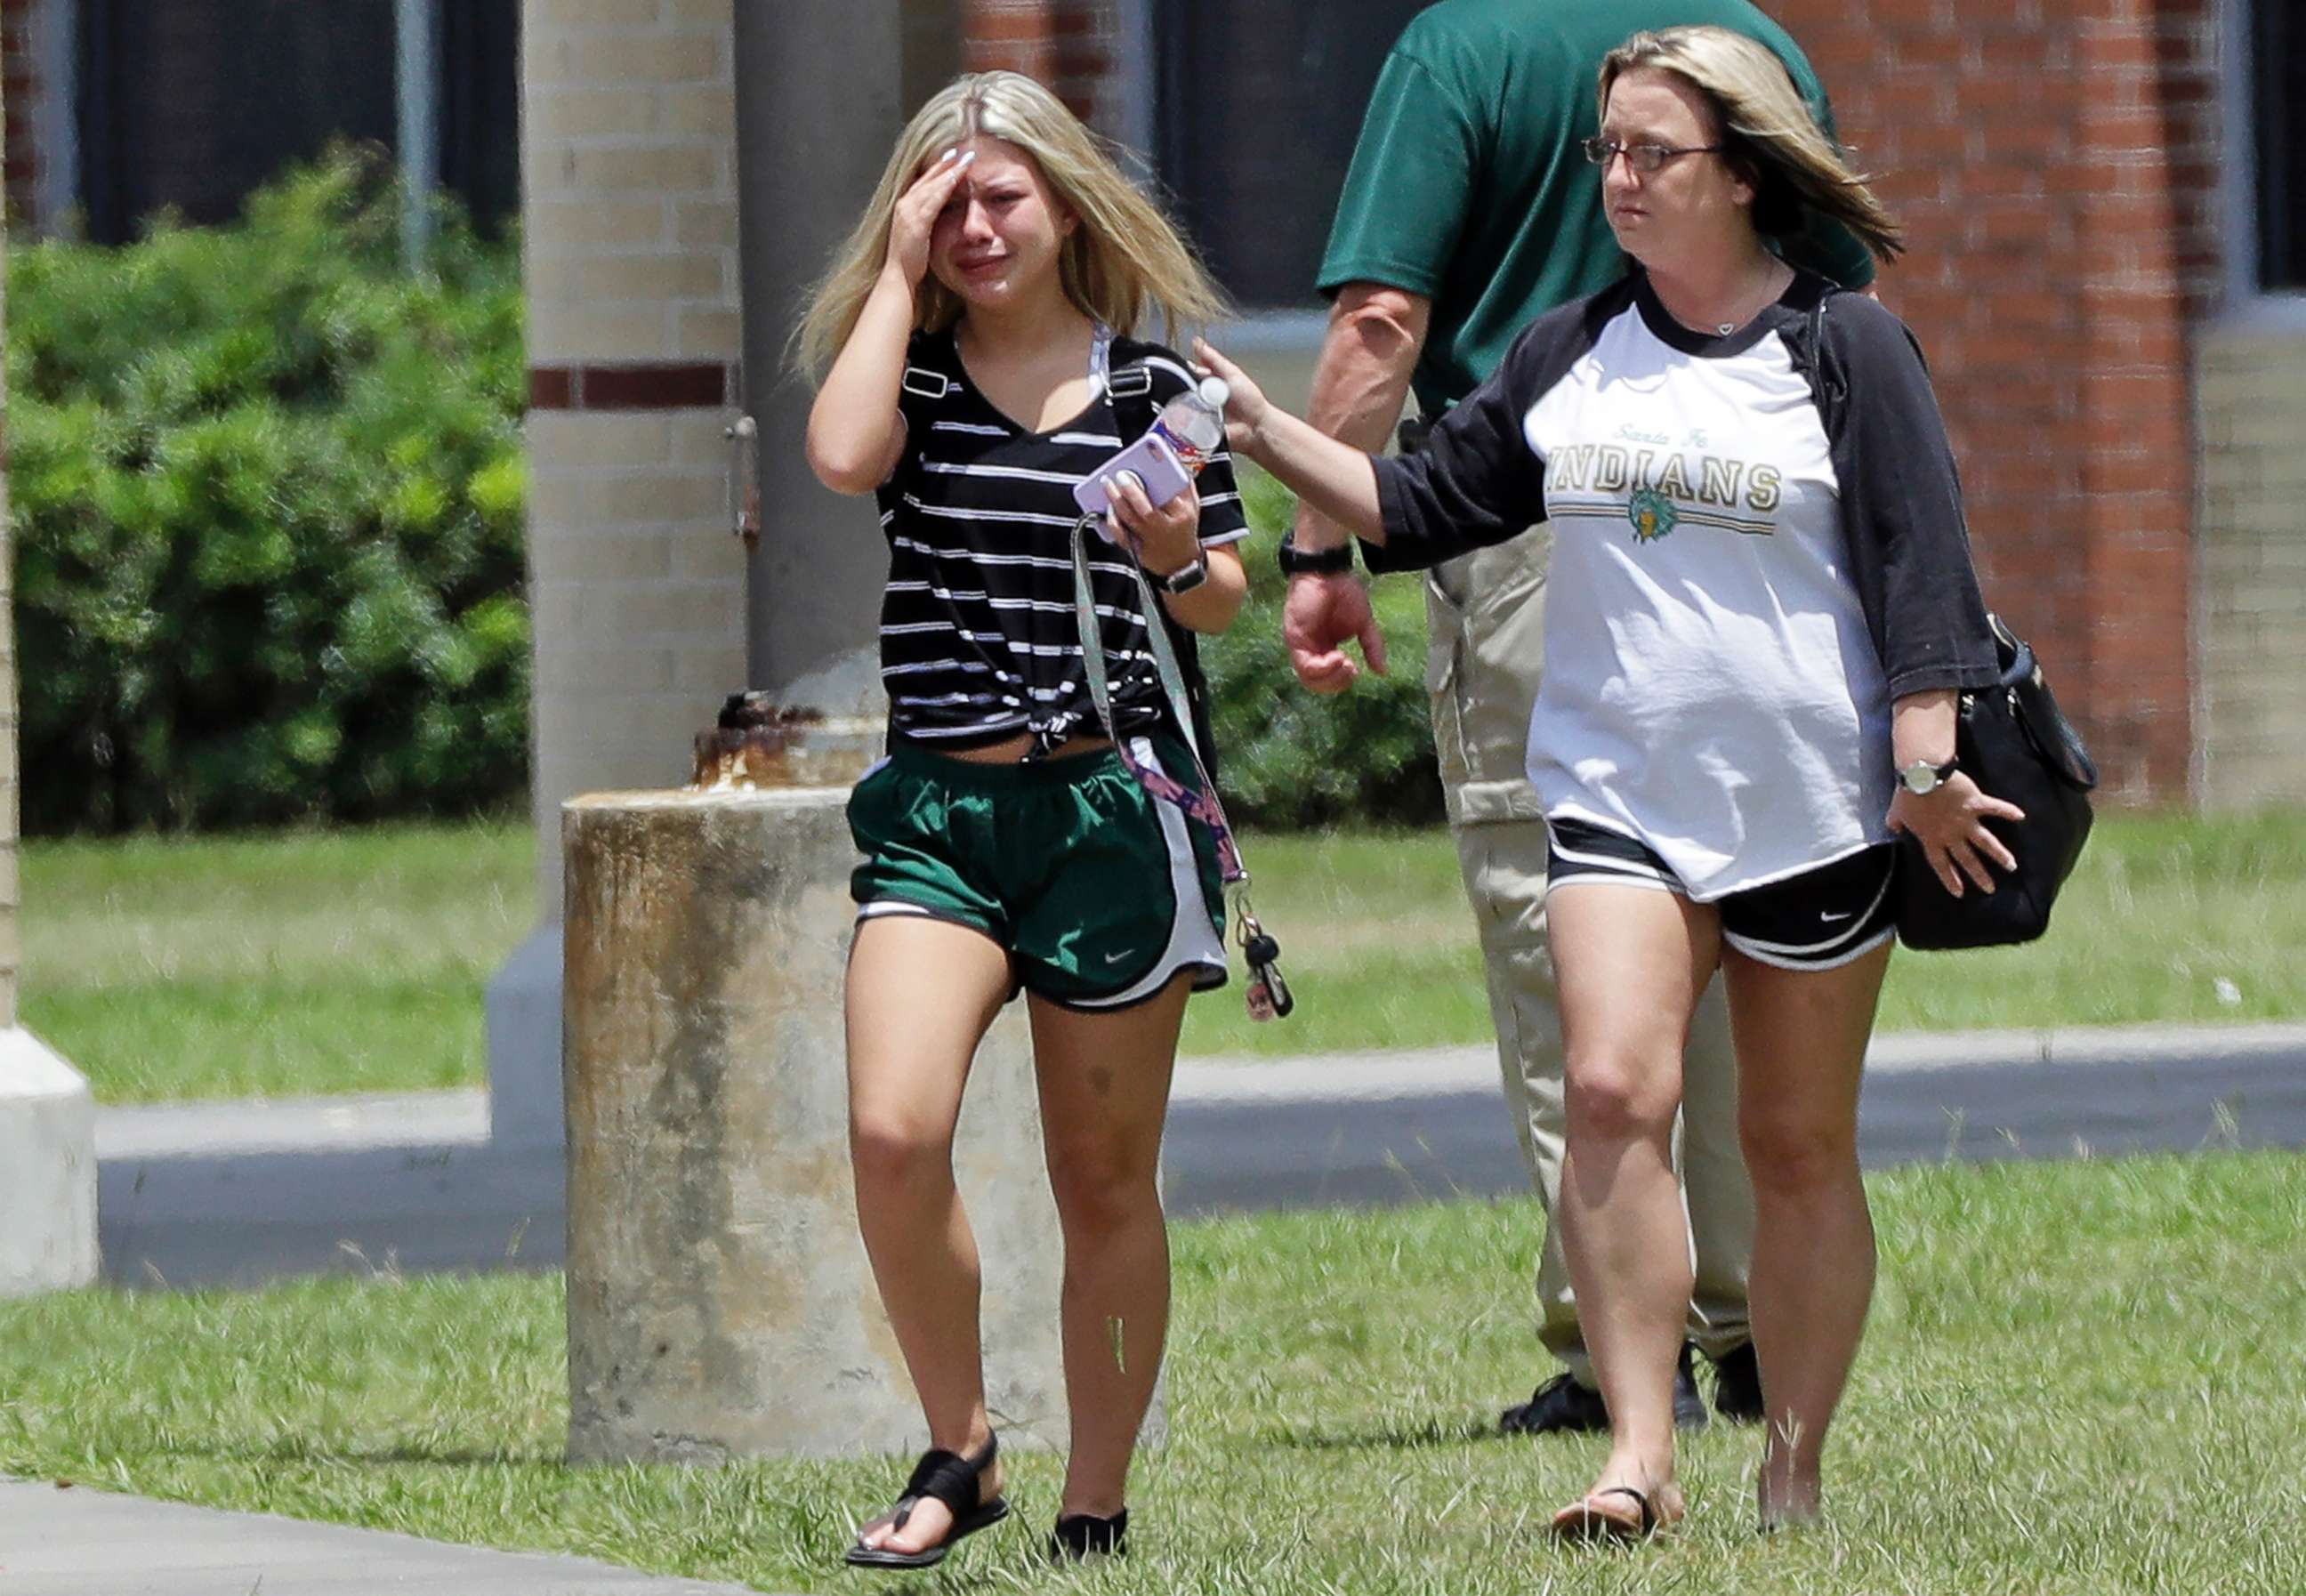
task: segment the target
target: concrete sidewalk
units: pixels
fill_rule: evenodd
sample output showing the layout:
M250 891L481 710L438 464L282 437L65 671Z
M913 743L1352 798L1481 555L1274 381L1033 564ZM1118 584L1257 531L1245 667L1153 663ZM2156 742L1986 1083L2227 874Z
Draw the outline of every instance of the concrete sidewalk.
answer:
M0 1481L0 1590L11 1596L376 1596L421 1591L459 1596L750 1596L747 1587L651 1576L601 1563L568 1557L507 1553L269 1515L226 1512L51 1483Z

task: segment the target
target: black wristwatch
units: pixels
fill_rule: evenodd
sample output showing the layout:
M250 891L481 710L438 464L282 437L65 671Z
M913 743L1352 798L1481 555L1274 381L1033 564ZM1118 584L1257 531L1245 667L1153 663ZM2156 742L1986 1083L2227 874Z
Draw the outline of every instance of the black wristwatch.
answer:
M1169 596L1179 596L1197 589L1208 580L1209 568L1205 554L1198 554L1191 563L1174 571L1155 578L1156 585Z
M1354 568L1354 547L1351 540L1335 549L1318 551L1300 551L1294 544L1294 529L1285 534L1277 548L1277 558L1280 571L1290 576L1302 574L1332 575L1347 573Z

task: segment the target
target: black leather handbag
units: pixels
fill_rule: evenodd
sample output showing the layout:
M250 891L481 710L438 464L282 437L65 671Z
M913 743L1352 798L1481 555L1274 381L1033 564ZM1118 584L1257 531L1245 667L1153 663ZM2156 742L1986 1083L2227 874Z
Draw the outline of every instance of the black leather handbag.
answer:
M2002 670L1997 685L1960 695L1957 737L1958 766L1988 795L2012 802L2026 814L2022 821L1986 820L2017 860L2015 872L1996 872L1996 891L1985 894L1971 882L1959 899L1945 891L1916 838L1900 838L1898 933L1905 945L1922 951L2014 944L2037 939L2046 930L2054 898L2076 862L2092 826L2089 796L2099 775L2079 735L2059 710L2034 653L1997 617L1991 617Z

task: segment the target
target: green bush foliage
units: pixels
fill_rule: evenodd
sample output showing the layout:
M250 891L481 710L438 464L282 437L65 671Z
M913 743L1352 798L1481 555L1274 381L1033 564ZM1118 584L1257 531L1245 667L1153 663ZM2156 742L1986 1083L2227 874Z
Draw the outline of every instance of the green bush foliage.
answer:
M1390 576L1376 583L1372 595L1388 647L1389 674L1381 678L1365 671L1348 692L1324 697L1298 685L1281 639L1281 608L1285 588L1272 553L1294 509L1287 491L1258 472L1244 471L1243 487L1254 533L1241 546L1250 577L1250 599L1232 628L1202 647L1202 662L1209 682L1224 796L1233 818L1268 828L1303 828L1346 820L1426 824L1443 815L1424 679L1426 627L1421 584L1412 576Z
M526 787L529 624L523 590L525 363L517 249L482 243L457 217L444 213L427 271L410 273L399 259L397 194L360 159L340 155L253 196L240 224L200 230L160 223L145 242L119 250L49 242L10 252L7 362L25 828L33 832L174 829L474 811L517 799Z

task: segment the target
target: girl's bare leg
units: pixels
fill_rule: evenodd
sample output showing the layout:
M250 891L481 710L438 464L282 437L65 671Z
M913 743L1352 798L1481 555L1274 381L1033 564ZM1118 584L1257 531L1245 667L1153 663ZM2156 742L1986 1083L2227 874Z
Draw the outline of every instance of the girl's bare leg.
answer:
M1611 1421L1612 1449L1588 1499L1622 1516L1631 1510L1627 1500L1599 1494L1618 1486L1641 1489L1666 1522L1681 1516L1681 1497L1674 1480L1672 1386L1692 1289L1688 1233L1672 1157L1672 1131L1681 1092L1682 1058L1692 1013L1719 957L1718 922L1712 913L1668 892L1581 880L1553 891L1547 904L1564 1026L1567 1127L1559 1208L1582 1330Z
M1757 1229L1750 1277L1751 1313L1769 1428L1758 1493L1764 1527L1809 1520L1820 1510L1823 1445L1862 1334L1875 1279L1876 1249L1857 1157L1857 1124L1861 1065L1891 949L1887 943L1851 963L1829 970L1788 970L1727 951L1723 960L1739 1063L1739 1134L1756 1193Z
M1047 1162L1065 1247L1061 1336L1071 1421L1071 1446L1060 1513L1111 1516L1125 1506L1127 1476L1136 1438L1158 1377L1171 1296L1167 1238L1157 1182L1160 1143L1190 976L1179 975L1154 1000L1115 1012L1089 1013L1029 1000Z
M975 930L924 917L895 914L861 921L851 950L846 991L851 1151L860 1228L882 1300L927 1417L931 1446L967 1455L979 1450L992 1432L984 1401L979 1332L979 1265L976 1244L953 1181L951 1150L961 1094L977 1046L1010 991L1011 973L1006 952ZM914 1552L942 1541L952 1520L948 1507L933 1499L918 1503L901 1532L878 1519L859 1532L867 1546ZM987 1498L1000 1489L997 1464L983 1483Z

